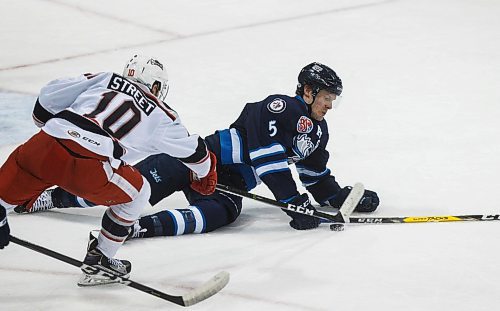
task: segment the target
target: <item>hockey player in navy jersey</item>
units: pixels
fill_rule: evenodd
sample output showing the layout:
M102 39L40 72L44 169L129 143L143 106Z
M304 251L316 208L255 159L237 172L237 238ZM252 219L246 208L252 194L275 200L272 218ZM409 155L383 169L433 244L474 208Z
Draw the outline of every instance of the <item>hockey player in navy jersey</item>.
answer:
M326 165L330 154L326 149L329 137L327 123L323 116L339 102L342 89L342 81L329 66L314 62L304 67L299 74L295 98L284 95L272 95L259 102L247 104L238 118L228 129L220 130L204 139L209 149L217 156L217 171L219 183L249 191L262 182L271 190L277 200L313 209L308 195L299 193L289 167L290 164L295 164L301 182L319 204L340 207L350 191L350 187L340 187ZM176 191L183 190L190 204L187 208L162 211L153 215L141 217L135 225L131 237L146 237L208 232L233 222L241 212L242 201L240 197L217 191L209 196L201 196L189 188L189 173L177 160L167 155L152 155L134 166L149 180L152 190L149 202L153 205ZM43 194L35 204L39 211L55 207L90 206L94 204L56 188ZM290 226L299 230L318 228L319 219L309 216L286 211L291 218ZM372 212L378 207L379 199L375 192L366 190L362 199L356 208L357 212Z

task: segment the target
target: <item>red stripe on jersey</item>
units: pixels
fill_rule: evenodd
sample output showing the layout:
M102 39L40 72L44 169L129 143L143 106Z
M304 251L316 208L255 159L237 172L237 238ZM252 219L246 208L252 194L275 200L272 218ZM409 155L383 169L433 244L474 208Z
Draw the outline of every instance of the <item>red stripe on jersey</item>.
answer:
M149 99L153 100L160 109L166 113L169 118L173 121L177 120L176 119L176 116L169 111L169 110L162 101L158 100L158 98L152 94L148 92L144 92L145 96Z
M160 108L173 122L177 119L176 115L172 113L168 107L166 107L164 103L151 93L146 86L140 83L138 83L132 82L138 86L143 86L139 88L145 96L146 97L154 102L158 108Z
M207 153L205 157L199 161L194 164L199 164L205 162L210 156L210 155L207 149L206 148L206 153Z
M168 108L165 107L163 103L159 103L158 107L164 111L172 120L173 121L177 120L176 119L176 116L169 111Z
M101 128L102 128L98 121L94 118L91 118L87 116L83 115L81 116L83 117L99 126Z

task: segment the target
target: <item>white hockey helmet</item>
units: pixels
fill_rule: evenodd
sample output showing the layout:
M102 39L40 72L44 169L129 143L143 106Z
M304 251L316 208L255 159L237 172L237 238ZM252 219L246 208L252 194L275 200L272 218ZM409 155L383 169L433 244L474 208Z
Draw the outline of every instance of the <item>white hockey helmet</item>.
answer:
M163 101L165 100L169 89L167 72L162 63L160 63L156 58L140 55L134 55L127 63L123 72L123 76L148 87L151 92L158 98Z

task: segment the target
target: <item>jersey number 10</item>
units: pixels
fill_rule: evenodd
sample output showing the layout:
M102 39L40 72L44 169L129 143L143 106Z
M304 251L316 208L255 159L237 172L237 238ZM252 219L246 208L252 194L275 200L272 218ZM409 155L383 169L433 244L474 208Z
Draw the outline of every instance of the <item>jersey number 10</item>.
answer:
M141 114L139 109L134 104L132 100L124 100L116 109L103 120L102 124L102 128L112 136L117 139L121 139L131 131L141 120ZM103 93L102 97L95 110L88 114L85 114L84 116L95 120L96 116L104 112L110 103L116 96L118 93L114 91ZM130 115L126 121L122 121L126 114ZM115 124L121 124L118 126Z

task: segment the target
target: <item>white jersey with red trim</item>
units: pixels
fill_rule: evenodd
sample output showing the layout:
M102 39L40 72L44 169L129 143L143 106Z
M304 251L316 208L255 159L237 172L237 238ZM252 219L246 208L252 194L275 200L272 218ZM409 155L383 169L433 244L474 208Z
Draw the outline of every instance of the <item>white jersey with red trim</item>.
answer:
M71 139L90 151L109 158L112 163L117 164L121 160L127 163L133 163L152 154L165 153L180 160L200 177L205 177L209 170L210 162L206 145L198 135L190 135L181 122L177 114L165 104L157 99L145 86L131 81L115 73L108 72L94 75L84 75L74 78L67 78L54 80L42 88L33 113L34 121L48 134L59 139Z

